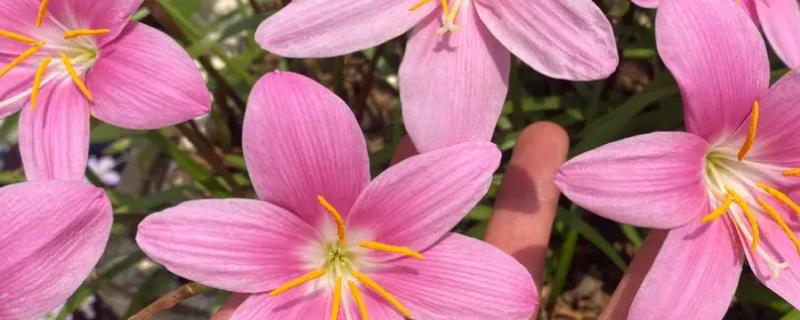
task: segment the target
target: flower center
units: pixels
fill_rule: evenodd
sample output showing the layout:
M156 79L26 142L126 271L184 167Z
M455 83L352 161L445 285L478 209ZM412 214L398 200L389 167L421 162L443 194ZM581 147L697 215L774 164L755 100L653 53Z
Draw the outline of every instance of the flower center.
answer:
M98 57L99 51L94 41L85 39L86 36L99 36L109 33L110 29L79 29L69 30L53 19L54 23L61 29L66 30L63 34L63 41L47 41L10 31L0 29L0 36L29 46L28 50L24 51L0 70L0 78L6 75L19 65L34 57L41 58L35 72L32 89L23 95L30 93L30 104L32 109L36 108L40 90L42 86L57 78L68 75L86 98L91 102L93 98L83 79L84 75ZM56 54L63 64L63 72L57 73L49 77L45 77L53 58ZM37 29L41 27L46 15L49 0L42 0L34 25Z
M774 254L760 246L761 236L757 215L765 215L777 224L795 246L800 254L800 241L775 208L787 207L800 216L800 207L784 193L767 183L776 179L772 175L777 171L788 177L800 175L800 169L787 169L744 159L755 144L760 111L758 101L754 101L747 136L739 151L724 145L713 148L706 156L705 179L709 198L716 209L701 218L702 224L715 221L722 217L726 217L734 227L742 243L748 244L751 253L765 261L770 269L772 277L778 277L781 271L789 267L787 262L781 260Z
M322 196L318 196L318 200L335 222L337 229L337 239L323 243L324 258L320 259L318 266L306 274L286 282L270 292L269 295L273 297L306 283L316 281L324 286L333 286L333 302L330 316L330 320L337 320L344 289L348 291L357 305L362 319L368 319L367 309L360 292L359 286L367 287L380 296L406 318L412 318L410 312L400 301L371 278L359 270L365 258L360 250L365 249L397 254L421 260L425 258L420 253L409 248L396 246L374 241L357 241L357 248L350 246L347 240L346 225L340 213ZM348 288L343 288L346 283Z
M456 17L461 7L462 3L469 0L440 0L440 5L442 9L442 27L438 29L438 34L444 34L448 32L451 32L460 30L460 26L455 24ZM413 11L423 6L432 0L421 0L415 4L408 10Z

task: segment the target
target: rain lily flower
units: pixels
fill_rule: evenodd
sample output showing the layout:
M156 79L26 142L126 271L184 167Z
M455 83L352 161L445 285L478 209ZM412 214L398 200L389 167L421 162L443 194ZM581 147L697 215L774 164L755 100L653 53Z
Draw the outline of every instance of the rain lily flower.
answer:
M128 19L143 0L95 1L73 0L5 0L0 3L0 108L0 118L4 118L22 109L19 127L20 150L28 179L82 180L87 164L90 114L108 123L131 129L154 129L179 123L208 112L210 107L210 99L202 77L189 56L175 41L157 30Z
M0 319L38 319L65 302L89 274L103 252L110 233L112 218L111 204L102 190L80 182L50 181L39 181L12 185L0 188L0 246L2 253L0 260Z
M760 25L772 47L785 64L793 69L800 67L800 22L800 3L796 0L722 0L725 1L734 1L742 6L748 12L755 23ZM661 0L631 0L641 7L652 8L657 8Z
M590 80L604 78L614 71L618 63L618 55L611 25L600 8L591 0L408 0L386 1L362 0L295 0L265 21L257 31L256 40L265 50L288 57L326 57L340 55L375 46L399 36L415 26L407 46L399 73L399 85L405 125L417 148L423 152L467 141L487 141L491 138L507 93L511 52L532 68L548 76L573 80Z
M736 289L745 256L756 276L768 287L796 307L800 307L800 242L798 238L800 207L788 194L800 186L800 141L796 138L800 131L800 73L790 72L769 89L770 69L765 45L756 27L734 2L712 0L663 0L656 17L657 43L660 55L678 82L683 97L687 132L657 132L634 137L609 144L576 157L564 165L556 177L557 184L567 197L583 207L602 216L624 223L670 231L631 306L629 319L722 319Z
M296 74L274 72L261 79L254 88L244 120L244 154L254 186L261 200L234 199L190 201L147 217L140 225L136 240L147 255L177 275L223 290L251 294L232 316L236 319L523 319L531 317L537 305L536 289L530 275L517 261L487 243L449 232L484 195L501 157L498 148L489 142L471 142L413 157L394 166L370 182L368 159L363 135L349 108L337 97L314 81Z

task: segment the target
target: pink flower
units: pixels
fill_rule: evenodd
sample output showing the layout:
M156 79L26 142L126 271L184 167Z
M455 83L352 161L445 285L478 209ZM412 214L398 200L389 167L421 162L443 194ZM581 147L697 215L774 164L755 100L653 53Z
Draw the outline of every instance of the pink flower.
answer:
M75 0L4 0L0 2L0 71L0 117L4 118L22 109L19 127L19 143L26 174L29 180L55 179L64 180L82 180L87 163L90 114L106 122L129 129L152 129L176 124L208 112L210 107L210 99L203 79L186 52L168 36L146 25L129 21L129 17L143 0L92 1Z
M235 319L368 319L403 319L521 319L531 317L537 305L536 289L529 273L511 257L484 242L449 232L483 196L500 161L500 151L489 142L472 142L413 157L396 165L370 182L368 157L362 132L345 103L317 83L296 74L274 72L261 79L254 88L245 117L244 134L245 157L254 186L261 200L236 199L191 201L147 217L140 225L136 241L149 256L180 276L223 290L252 294L234 313Z
M17 184L0 188L0 319L38 319L64 302L79 286L88 275L101 256L109 236L112 220L111 204L102 190L80 182L42 181Z
M800 30L800 5L797 0L720 0L723 1L734 1L742 6L748 12L755 23L760 25L771 45L777 54L784 62L788 66L793 69L800 67ZM661 0L631 0L641 7L652 8L656 8Z
M590 0L406 0L386 1L364 0L296 0L267 19L257 31L256 40L267 50L284 56L297 57L324 57L340 55L375 46L399 36L416 26L409 40L399 72L401 97L405 124L416 146L423 152L467 141L487 141L491 138L507 93L511 52L537 71L552 77L576 80L593 80L607 77L618 65L618 56L612 28L601 9Z
M742 268L744 254L755 274L764 284L796 307L800 307L800 243L798 235L800 207L786 193L799 187L800 135L800 74L791 72L769 89L770 70L765 45L756 27L733 2L713 0L664 0L657 13L656 26L659 53L679 84L683 97L687 132L656 132L612 143L574 158L562 167L556 178L560 189L576 203L597 214L620 222L671 230L631 306L629 319L722 319L735 291Z

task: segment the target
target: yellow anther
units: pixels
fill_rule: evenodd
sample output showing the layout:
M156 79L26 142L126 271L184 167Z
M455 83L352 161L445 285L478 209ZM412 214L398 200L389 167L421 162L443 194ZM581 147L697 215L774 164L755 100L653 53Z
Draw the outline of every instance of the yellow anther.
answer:
M410 248L390 245L374 241L362 241L358 243L360 247L373 250L386 252L399 254L414 258L416 259L423 260L424 256L420 253Z
M793 210L796 214L800 215L800 207L785 194L778 190L763 183L758 183L757 185L777 200L785 204Z
M800 168L794 168L796 169L792 169L784 171L783 174L785 176L800 176Z
M58 52L66 69L73 81L86 98L91 102L93 102L93 97L83 81L74 68L68 56L62 52Z
M305 283L316 279L322 276L326 273L326 269L319 268L299 277L289 281L281 285L277 288L273 290L269 293L269 296L273 297L278 295L282 293Z
M13 60L3 68L0 72L0 78L1 78L10 72L13 68L17 66L35 54L44 46L45 42L39 42L34 46L25 51Z
M52 59L49 55L42 60L42 61L36 71L34 78L33 85L31 93L31 101L30 99L31 110L35 109L37 105L38 98L40 91L43 77Z
M800 239L798 239L794 233L786 223L780 216L774 208L765 201L759 197L757 200L759 204L762 208L780 227L794 245L798 251L798 255L800 255Z
M42 0L39 7L35 23L35 27L37 28L41 27L42 24L46 13L49 0Z
M461 2L464 0L455 0L455 3L446 14L447 15L447 19L452 23L456 22L455 21L456 16L460 8Z
M408 309L399 302L393 295L388 292L378 284L372 279L365 275L357 271L352 271L351 274L359 281L363 284L368 287L372 290L377 294L383 298L393 306L406 318L411 319L412 317Z
M710 213L706 215L701 218L701 223L706 223L714 221L723 215L728 211L731 204L732 204L733 198L728 194L725 199L722 205L714 210Z
M449 5L448 0L441 0L441 5L443 13L443 15L447 16L449 12Z
M756 135L760 112L759 114L760 109L758 99L753 104L748 131L748 134L745 141L743 145L738 153L738 160L742 161L750 150L755 142Z
M17 33L5 30L0 29L0 36L16 41L34 45L38 44L37 40Z
M741 208L749 223L751 227L753 236L752 242L750 247L751 251L755 251L760 241L760 232L758 224L756 218L754 214L747 203L740 195L730 188L726 187L728 194L732 197L734 202Z
M426 4L430 2L430 0L420 0L420 1L416 3L409 8L409 11L413 11L416 10Z
M340 241L345 242L346 240L346 229L344 221L340 213L322 196L318 195L317 198L318 202L325 208L334 219L337 226L337 231L338 237Z
M331 313L330 318L332 320L337 320L338 318L340 306L341 299L342 285L342 277L340 276L335 279L334 293L333 297Z
M359 312L361 316L361 320L367 320L369 319L365 303L356 283L352 281L348 281L348 285L351 293L357 305Z
M71 39L82 36L97 36L106 34L110 32L110 29L78 29L74 30L68 31L64 33L64 39Z

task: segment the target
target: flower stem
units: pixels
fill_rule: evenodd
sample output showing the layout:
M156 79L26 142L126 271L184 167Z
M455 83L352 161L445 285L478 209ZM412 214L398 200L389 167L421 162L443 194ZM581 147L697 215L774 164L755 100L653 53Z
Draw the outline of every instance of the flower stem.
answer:
M197 283L189 283L167 293L145 308L141 310L127 320L145 320L149 319L157 314L167 310L173 307L184 300L200 294L213 291L213 289Z

